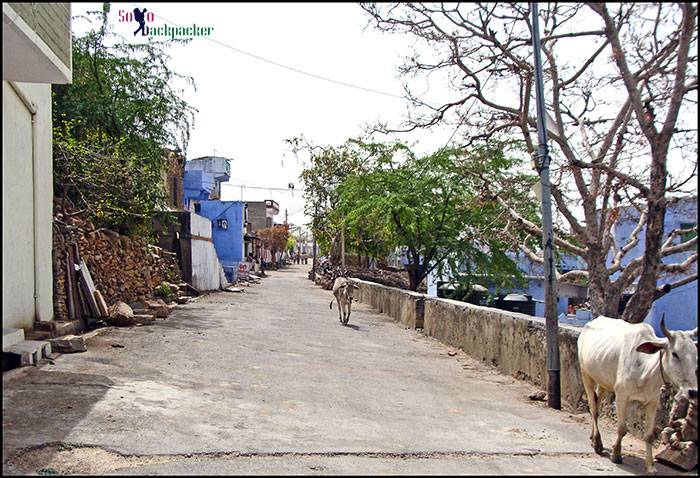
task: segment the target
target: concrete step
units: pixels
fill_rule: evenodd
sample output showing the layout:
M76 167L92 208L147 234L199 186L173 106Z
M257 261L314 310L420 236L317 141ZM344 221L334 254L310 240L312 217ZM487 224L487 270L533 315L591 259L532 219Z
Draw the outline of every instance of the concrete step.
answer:
M83 325L80 320L66 321L56 321L52 320L50 321L39 321L34 324L35 331L47 332L51 332L53 338L66 335L73 335L82 332Z
M49 340L54 337L54 332L47 330L33 330L25 334L25 340L37 340L42 341Z
M8 347L23 341L25 337L23 329L11 328L3 328L3 352L7 346Z
M37 365L41 359L49 356L52 352L50 342L44 341L24 340L2 349L5 352L13 353L21 356L21 365Z
M85 352L87 349L82 336L67 335L65 336L57 337L50 340L52 351L56 352L65 353Z
M72 321L55 321L56 325L54 331L54 337L58 337L68 335L74 335L82 332L82 325L80 320L74 320Z

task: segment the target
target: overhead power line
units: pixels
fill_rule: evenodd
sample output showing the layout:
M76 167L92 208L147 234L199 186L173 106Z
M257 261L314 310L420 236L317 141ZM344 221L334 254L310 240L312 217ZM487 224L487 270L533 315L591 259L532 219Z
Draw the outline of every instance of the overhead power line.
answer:
M241 184L221 183L224 185L234 187L240 187L250 189L272 190L275 191L283 191L292 193L297 192L305 192L305 189L298 189L282 188L272 187L256 186L252 186Z
M215 39L216 38L208 37L200 37L236 52L284 69L308 76L317 79L329 82L343 86L382 95L404 100L403 96L357 85L339 80L330 78L317 74L305 71L295 67L286 65L263 57L235 47ZM155 16L169 23L178 27L185 27L160 15ZM131 5L136 7L135 3Z

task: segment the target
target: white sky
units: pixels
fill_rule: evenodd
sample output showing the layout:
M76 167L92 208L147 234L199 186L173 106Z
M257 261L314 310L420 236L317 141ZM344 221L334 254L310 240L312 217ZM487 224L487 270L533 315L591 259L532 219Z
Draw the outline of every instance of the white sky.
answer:
M401 99L359 90L302 75L236 52L202 37L195 37L189 44L172 46L170 67L176 72L194 77L198 91L189 91L185 99L198 110L187 154L188 159L214 154L232 158L230 186L223 186L222 200L241 199L241 185L286 188L289 182L296 184L296 193L244 188L242 198L248 202L274 198L280 205L280 214L275 221L282 222L287 208L290 222L297 225L309 222L303 213L302 185L298 179L302 166L283 140L302 134L317 145L338 144L363 132L363 126L381 120L392 126L400 125L407 112L407 102ZM113 3L109 22L119 34L132 38L137 23L118 23L118 10L131 12L135 7L144 8L156 15L155 25L168 24L209 26L214 27L211 39L285 65L340 81L397 95L404 94L397 68L411 49L414 39L400 35L383 34L367 24L368 16L356 3L296 3L292 4L248 3ZM454 133L453 125L401 135L401 139L414 144L417 153L426 153L442 147ZM434 75L429 85L425 80L412 81L413 91L426 94L431 103L457 99L442 86L444 79ZM72 3L72 15L101 9L101 3ZM73 20L74 35L81 35L88 29L85 21Z
M338 144L362 133L362 126L380 119L397 126L407 111L404 100L334 84L280 68L231 50L200 37L187 44L172 46L170 67L178 73L194 77L198 92L185 96L198 110L186 157L193 158L214 154L233 158L230 184L285 188L292 181L298 190L302 185L298 178L302 167L283 140L303 133L312 142L319 145ZM155 13L157 26L159 16L170 24L212 26L214 30L211 36L218 41L274 61L323 76L364 87L398 95L404 92L396 69L410 45L404 38L379 33L371 27L365 29L368 17L358 5L346 3L336 4L205 4L113 3L109 21L116 31L131 38L137 23L118 23L118 10L132 11L136 6ZM289 213L289 221L296 224L306 223L301 192L243 189L243 200L275 199L280 205L280 215L275 219L282 223L285 207ZM402 137L408 141L420 141L416 149L428 151L443 146L452 133L452 128L435 128L433 133L418 132ZM100 3L72 3L72 14L77 15L89 10L101 10ZM223 200L241 199L241 187L223 186ZM73 20L74 35L83 35L88 24L81 20Z

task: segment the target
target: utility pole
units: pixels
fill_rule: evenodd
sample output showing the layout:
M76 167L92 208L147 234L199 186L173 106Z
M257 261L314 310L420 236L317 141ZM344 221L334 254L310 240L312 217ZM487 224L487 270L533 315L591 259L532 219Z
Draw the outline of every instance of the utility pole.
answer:
M344 226L345 225L341 226L340 239L341 245L340 243L341 255L341 265L344 270L345 268L345 239L344 230Z
M285 209L285 221L284 221L286 225L288 222L288 213L286 207Z
M312 222L312 227L311 231L313 235L313 246L312 244L313 249L312 254L313 254L312 265L312 280L315 281L316 275L316 257L317 253L316 252L317 246L315 228L315 224L318 213L318 207L319 206L315 205L314 212L314 216Z
M558 339L557 299L556 274L554 267L554 243L551 206L551 189L549 173L550 158L548 153L545 117L546 113L545 106L541 59L541 48L539 30L538 3L532 1L531 6L532 14L534 62L537 116L538 148L538 167L540 171L541 195L542 226L545 282L545 304L546 344L547 348L546 363L548 374L548 407L556 409L561 409L560 390L560 361Z

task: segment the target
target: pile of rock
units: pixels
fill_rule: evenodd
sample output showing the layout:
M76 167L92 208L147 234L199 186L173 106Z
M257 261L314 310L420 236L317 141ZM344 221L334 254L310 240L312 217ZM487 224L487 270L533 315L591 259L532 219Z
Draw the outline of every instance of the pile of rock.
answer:
M106 229L97 230L90 222L80 218L61 208L54 213L53 245L54 299L55 317L59 320L68 320L66 276L68 264L68 249L71 244L77 244L80 258L85 261L94 282L95 288L99 290L107 304L114 304L119 301L129 302L146 300L152 297L155 287L165 281L176 283L180 281L180 273L176 254L153 245L148 244L144 239L127 237Z
M336 277L348 277L348 271L339 266L334 266L325 258L319 261L316 268L315 281L316 284L321 286L324 290L332 290Z
M156 318L167 318L176 305L176 302L167 303L161 298L149 300L140 301L129 304L119 301L110 308L109 321L113 326L126 327L152 324ZM189 300L184 292L177 299ZM177 302L184 303L179 300Z
M656 455L657 460L677 466L687 471L697 467L698 453L698 421L697 410L698 402L697 397L691 400L682 399L677 402L672 411L669 426L664 429L661 434L662 442L666 444L666 448Z
M344 268L330 264L330 261L326 258L322 258L317 262L315 283L323 288L327 290L331 290L334 282L337 277L351 277L381 284L392 287L408 290L410 287L408 276L405 271L390 269L383 269L379 268L375 269L361 268L351 266ZM418 292L425 293L427 290L424 280L418 288ZM308 276L311 278L311 271Z

